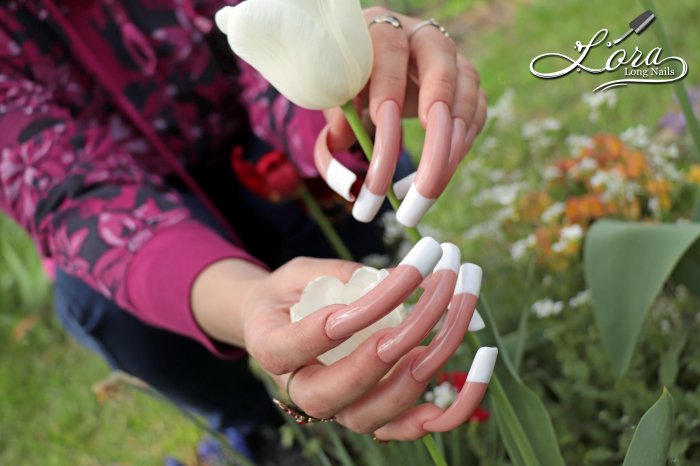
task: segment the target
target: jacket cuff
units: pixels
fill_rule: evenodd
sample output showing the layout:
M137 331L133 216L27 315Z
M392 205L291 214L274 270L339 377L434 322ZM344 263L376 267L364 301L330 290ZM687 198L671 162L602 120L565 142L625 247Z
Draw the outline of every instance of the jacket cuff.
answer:
M198 222L188 221L174 226L157 234L137 253L130 264L126 279L126 288L127 298L136 316L147 323L193 339L199 342L215 355L221 358L230 359L243 356L245 352L240 348L217 341L209 337L199 326L194 318L191 306L191 292L195 281L199 274L212 263L225 259L243 259L254 263L263 268L267 268L263 263L228 242L216 233Z

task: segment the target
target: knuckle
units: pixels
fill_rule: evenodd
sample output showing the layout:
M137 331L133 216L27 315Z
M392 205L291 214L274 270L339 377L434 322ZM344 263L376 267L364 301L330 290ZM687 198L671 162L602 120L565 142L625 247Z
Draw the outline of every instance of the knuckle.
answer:
M377 6L373 6L364 10L366 18L367 17L372 18L376 16L380 16L390 14L389 10L383 7Z
M447 70L437 70L439 71L434 71L427 77L426 82L431 86L442 96L449 97L446 100L450 101L455 92L455 78L454 74Z
M410 52L409 42L404 34L392 34L384 41L384 45L386 48L386 52L392 56L402 55L407 57Z
M271 351L264 338L257 338L247 345L247 349L253 358L269 373L275 375L281 375L290 372L288 365L283 362Z
M339 417L338 422L353 432L360 434L368 434L373 432L380 426L372 420L366 418L366 416L360 415L349 414Z

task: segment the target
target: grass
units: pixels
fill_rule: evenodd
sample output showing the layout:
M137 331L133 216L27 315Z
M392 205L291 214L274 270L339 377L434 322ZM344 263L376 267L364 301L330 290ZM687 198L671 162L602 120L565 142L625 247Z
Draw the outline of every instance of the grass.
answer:
M108 375L108 369L101 361L63 335L51 313L50 290L30 241L15 225L0 217L0 434L0 464L29 465L160 464L166 453L189 459L200 433L174 410L143 395L128 393L100 405L90 389L93 384ZM596 122L590 122L580 96L603 82L599 76L574 73L562 79L542 81L529 73L529 60L542 53L555 51L573 54L573 43L606 26L615 33L623 31L629 21L644 9L636 0L610 1L602 0L522 1L420 1L394 0L387 3L396 9L407 9L417 16L438 18L458 40L462 51L473 61L482 75L482 86L493 103L509 89L514 89L519 120L554 118L577 133L618 132L641 123L652 128L672 104L673 89L669 86L632 86L618 91L618 105ZM541 287L537 277L526 279L527 271L510 263L508 255L488 238L466 241L462 233L493 216L493 208L472 205L462 186L468 182L474 185L470 192L488 188L492 183L488 175L497 169L524 172L524 177L535 183L539 180L542 160L532 159L518 131L504 132L490 124L462 169L425 222L440 231L441 239L458 242L466 259L482 264L485 270L485 290L490 297L502 330L506 334L516 329L521 310L537 298ZM692 70L686 82L699 84L693 72L700 53L692 44L700 44L700 30L694 26L700 19L695 0L658 1L656 15L664 21L676 54L686 58ZM423 135L416 121L406 123L406 146L419 154ZM645 51L656 45L654 34L648 33L632 38ZM494 149L484 150L484 142L491 138L497 141ZM24 336L13 338L23 326L28 327ZM36 323L32 325L31 316L38 316Z
M187 459L194 457L193 449L201 433L172 408L147 396L131 391L121 393L101 405L93 393L92 386L109 375L109 369L101 360L75 343L61 331L52 314L50 289L32 244L23 232L6 218L0 217L0 394L0 464L49 466L114 464L127 465L160 464L167 453ZM21 327L26 327L26 333L19 335Z

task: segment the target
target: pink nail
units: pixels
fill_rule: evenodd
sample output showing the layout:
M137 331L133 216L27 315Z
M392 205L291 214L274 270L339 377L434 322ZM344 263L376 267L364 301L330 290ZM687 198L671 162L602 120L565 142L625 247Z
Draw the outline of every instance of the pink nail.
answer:
M328 337L335 340L347 337L361 329L378 320L384 315L390 312L409 297L439 261L442 254L442 250L439 244L433 239L429 237L423 237L413 248L396 268L378 285L365 295L341 310L331 314L326 322L325 330Z
M408 317L398 328L393 330L379 341L377 348L377 353L382 362L389 363L397 360L429 334L431 330L438 322L448 304L456 282L456 274L449 270L442 270L434 273L434 287L426 291Z
M453 124L449 107L443 102L439 101L432 104L430 109L426 129L426 137L415 182L416 187L422 196L429 198L435 198L439 195L445 167L449 159L451 136Z
M353 207L352 214L356 220L367 223L373 220L383 203L398 161L400 151L401 129L399 105L393 100L383 102L379 108L378 113L377 131L375 141L374 151L366 178L361 191Z
M444 322L424 353L413 362L412 375L417 382L423 382L428 380L444 365L457 349L463 340L475 307L477 298L468 294L457 294L452 299L449 310Z
M458 117L453 119L452 136L448 168L445 173L445 178L443 182L446 187L449 182L451 177L462 158L462 153L464 146L465 136L467 132L467 126L463 119Z
M435 432L443 432L453 429L469 419L479 405L485 394L493 372L498 352L497 348L489 347L482 347L477 351L467 377L466 383L451 406L440 416L424 424L423 428L428 431Z

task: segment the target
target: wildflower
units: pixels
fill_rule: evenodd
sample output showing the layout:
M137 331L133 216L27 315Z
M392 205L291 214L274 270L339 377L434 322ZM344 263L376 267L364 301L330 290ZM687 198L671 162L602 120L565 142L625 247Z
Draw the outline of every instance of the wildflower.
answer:
M568 303L569 307L575 308L577 307L581 307L591 302L591 294L590 290L586 289L577 293L576 295L569 299Z
M507 89L493 106L488 108L489 119L495 121L499 128L507 127L513 124L516 118L514 102L515 98L515 93L513 89Z
M590 149L594 147L594 143L593 139L589 136L583 135L569 135L566 139L566 143L570 153L574 155L578 155L585 149Z
M554 301L549 298L539 300L532 304L531 311L539 318L545 318L556 315L559 315L562 311L564 307L564 303L561 301Z
M617 94L613 91L606 91L608 92L592 93L587 93L582 95L582 99L584 103L589 109L589 120L593 122L598 120L600 113L600 109L606 106L609 108L613 108L617 101Z
M565 205L560 202L556 202L548 207L542 214L541 217L542 222L546 223L550 223L556 220L564 213L565 209Z
M637 126L628 128L620 134L620 139L626 144L630 146L642 148L646 147L650 144L650 140L648 128L642 124Z
M564 227L561 231L560 234L561 239L568 242L573 242L580 241L583 236L583 228L578 224L575 224Z

